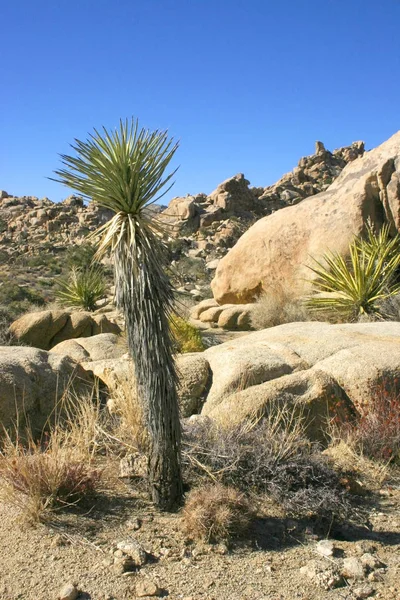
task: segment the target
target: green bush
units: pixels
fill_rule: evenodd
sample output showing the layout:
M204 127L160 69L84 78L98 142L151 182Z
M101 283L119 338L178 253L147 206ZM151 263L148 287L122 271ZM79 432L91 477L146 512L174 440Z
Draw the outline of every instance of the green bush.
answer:
M171 327L175 340L175 347L177 352L180 353L199 352L204 350L204 346L202 340L199 330L184 319L180 317L174 317L171 321Z
M103 270L98 265L90 268L84 269L72 268L67 278L58 280L58 288L55 293L58 300L67 306L81 308L88 311L94 311L96 308L96 303L105 297L106 289L105 279Z
M347 260L338 253L329 252L324 255L322 263L314 259L315 267L308 267L318 276L313 282L313 290L315 295L308 300L307 307L314 311L334 311L345 320L355 321L364 316L370 318L379 319L386 318L383 302L400 292L400 284L398 280L398 273L400 266L400 235L396 234L391 240L389 236L389 227L385 225L377 236L369 224L367 231L367 239L355 238L349 248L349 259Z

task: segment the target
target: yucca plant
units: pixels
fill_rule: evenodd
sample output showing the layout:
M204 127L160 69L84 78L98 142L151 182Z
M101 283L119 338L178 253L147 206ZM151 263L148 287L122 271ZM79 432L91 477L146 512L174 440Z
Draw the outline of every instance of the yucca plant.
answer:
M321 262L314 259L315 265L308 267L318 276L313 282L313 291L317 294L308 299L307 304L308 308L315 311L335 311L344 319L354 321L365 315L379 319L384 318L385 314L381 307L382 302L400 292L400 284L397 277L400 264L400 238L398 234L393 238L389 238L389 229L386 225L377 236L370 225L367 229L367 239L355 238L349 248L349 258L346 259L338 253L325 253Z
M67 306L81 308L91 312L96 309L96 303L105 297L106 287L104 272L100 266L94 266L84 269L73 267L67 277L58 281L58 288L55 292L56 298L63 304Z
M97 259L110 251L114 260L115 288L115 300L125 317L128 347L135 366L135 381L149 435L148 473L152 497L158 507L168 510L180 503L182 495L181 460L180 453L181 435L177 394L177 376L173 356L173 341L169 321L173 311L173 287L164 271L168 261L168 252L162 241L159 228L146 210L147 205L158 200L169 191L172 184L165 189L175 172L163 176L177 148L177 144L167 137L167 132L139 129L137 120L121 122L117 130L110 132L103 128L100 134L97 130L85 141L76 140L72 147L77 156L60 155L64 167L56 172L59 181L100 205L114 212L114 216L93 235L98 244Z

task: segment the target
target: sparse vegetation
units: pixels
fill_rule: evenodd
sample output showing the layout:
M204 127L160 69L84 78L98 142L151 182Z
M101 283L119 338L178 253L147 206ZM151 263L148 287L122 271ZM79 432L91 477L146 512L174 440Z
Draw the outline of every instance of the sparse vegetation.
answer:
M314 260L315 265L309 267L317 276L313 283L314 294L307 302L307 307L312 311L319 313L334 311L343 321L355 321L361 318L380 319L385 319L384 302L400 292L400 284L398 280L398 273L400 266L400 235L396 234L392 239L389 234L389 226L384 225L379 234L375 234L370 224L367 230L367 239L355 238L349 248L349 260L337 253L326 253L321 261Z
M100 406L91 396L78 399L65 396L63 400L66 404L63 413L63 419L57 418L55 424L49 428L39 441L35 441L29 430L23 439L18 434L13 438L9 432L3 432L0 449L0 466L1 498L8 503L19 508L23 518L33 523L45 520L51 512L76 504L93 495L98 488L103 470L94 467L93 459L98 451L98 435L97 427L100 421Z
M346 423L342 428L340 434L341 438L345 440L347 444L368 459L388 463L400 464L400 392L397 380L392 383L383 381L374 386L374 397L373 402L366 402L361 408L361 413L355 422Z
M96 308L96 303L105 297L106 288L106 284L103 270L100 266L96 265L83 270L76 267L72 268L67 278L61 278L58 282L58 288L55 293L58 300L67 306L80 308L93 312Z
M245 493L260 496L266 496L276 502L289 515L300 517L314 517L328 522L355 518L349 499L328 459L321 454L321 448L316 444L311 443L304 435L304 425L297 415L288 409L273 410L264 421L249 423L233 428L222 428L208 420L188 424L185 430L184 445L184 460L186 476L190 481L197 482L205 477L228 486L232 486Z
M245 534L251 522L253 512L249 499L235 488L226 486L219 483L211 483L195 489L188 494L183 511L183 527L185 532L190 538L214 542L228 541L232 538Z
M171 330L175 340L176 350L179 353L200 352L204 350L204 345L199 330L182 317L173 316L171 320Z
M306 309L304 302L294 297L292 292L282 284L277 284L268 288L259 298L251 314L251 326L255 329L263 329L286 323L310 320L310 316Z

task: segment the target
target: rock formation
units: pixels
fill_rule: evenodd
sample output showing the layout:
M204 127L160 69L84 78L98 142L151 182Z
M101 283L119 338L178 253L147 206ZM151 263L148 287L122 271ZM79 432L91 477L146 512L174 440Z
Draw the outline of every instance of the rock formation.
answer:
M271 286L283 287L289 281L293 290L302 295L309 287L311 272L306 265L310 263L310 257L319 258L327 249L345 254L353 237L363 232L367 219L379 230L383 223L389 223L393 232L400 231L400 131L382 145L351 162L343 170L339 176L326 190L259 220L245 233L218 265L212 287L214 297L219 304L232 303L245 303L254 301L261 292ZM326 152L320 148L318 153L312 157L311 164Z

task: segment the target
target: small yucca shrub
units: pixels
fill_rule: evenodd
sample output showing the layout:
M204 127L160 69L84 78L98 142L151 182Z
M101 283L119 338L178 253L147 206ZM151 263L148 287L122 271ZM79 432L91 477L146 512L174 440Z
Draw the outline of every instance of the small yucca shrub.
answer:
M315 265L309 267L317 276L313 282L313 290L315 294L307 301L307 307L311 310L319 312L333 311L339 314L343 320L355 321L363 317L379 319L386 317L382 303L400 292L400 284L398 280L398 273L400 266L400 237L399 233L390 240L388 226L384 226L377 236L369 225L367 232L367 239L355 238L349 248L349 259L347 260L338 253L329 252L324 255L322 263L314 259Z
M56 291L56 297L62 303L68 306L82 308L88 311L94 311L96 308L96 303L105 297L106 289L105 277L102 269L99 265L85 269L81 269L73 267L66 279L60 279L58 283L59 287Z

